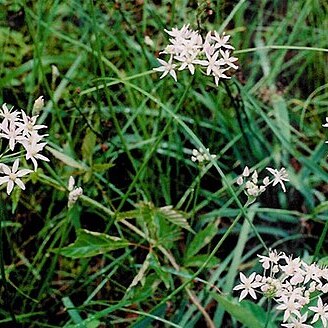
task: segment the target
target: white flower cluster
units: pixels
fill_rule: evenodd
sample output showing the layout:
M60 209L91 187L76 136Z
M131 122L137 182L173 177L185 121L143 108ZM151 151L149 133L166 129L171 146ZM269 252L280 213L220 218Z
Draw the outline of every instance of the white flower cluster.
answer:
M323 327L327 327L328 319L328 304L323 303L321 296L328 293L328 267L320 267L315 263L309 265L300 259L289 256L282 252L279 253L275 250L270 250L268 256L258 255L264 271L262 276L253 272L248 278L241 272L240 277L241 283L233 288L241 291L239 302L249 294L253 299L257 299L256 291L262 294L266 297L273 299L277 302L276 310L283 311L283 327L292 328L297 327L310 328L313 326L305 323L309 314L312 318L311 323L315 323L320 319ZM316 306L310 306L311 299L315 298L319 293Z
M211 153L209 158L208 154L207 153L209 153L209 148L206 148L206 153L205 150L201 148L197 149L193 149L192 152L191 160L194 162L202 163L205 161L210 161L210 158L210 157L213 158L213 159L216 158L216 155L212 155Z
M326 117L326 123L322 125L323 127L328 128L328 117ZM328 143L328 141L324 142L327 143Z
M68 182L69 197L68 195L68 206L69 208L73 206L81 195L83 194L83 191L82 187L75 187L75 181L73 177L71 175Z
M37 132L41 129L48 127L44 125L36 125L37 116L28 117L23 110L19 111L8 108L4 103L0 109L0 115L3 119L0 125L0 138L7 139L8 141L8 145L1 156L10 151L13 152L18 146L25 151L25 160L31 160L34 166L34 170L36 171L38 166L38 160L49 161L49 159L40 153L46 145L46 142L41 142L46 135L41 135ZM17 158L14 162L12 168L0 162L0 173L4 176L0 176L0 185L7 183L7 194L10 194L15 184L24 190L25 186L20 178L33 171L29 169L18 170L19 166L19 159ZM40 106L43 106L43 100L41 96L35 102L34 107L40 110Z
M267 175L262 181L262 185L258 185L258 174L256 170L252 173L252 175L247 165L243 171L242 175L237 178L237 184L241 186L241 185L245 184L245 192L248 196L252 197L256 197L265 191L267 186L271 184L275 185L280 184L284 192L286 192L286 187L285 189L284 181L289 181L287 172L285 168L282 168L279 170L267 167L266 169L273 175L272 181Z
M170 31L165 29L165 32L171 36L170 43L160 54L166 54L170 56L168 62L161 59L157 59L162 66L155 68L156 71L163 72L160 78L162 78L168 74L170 74L176 82L177 80L176 70L181 70L188 69L193 76L195 69L195 65L205 66L207 75L213 75L216 85L218 85L220 78L227 79L231 78L224 73L231 69L236 69L239 67L233 63L238 60L238 58L230 56L230 53L234 48L228 43L230 36L223 33L221 36L215 31L208 32L204 41L199 32L189 29L189 24L184 26L180 29L174 28ZM177 63L172 63L174 59Z

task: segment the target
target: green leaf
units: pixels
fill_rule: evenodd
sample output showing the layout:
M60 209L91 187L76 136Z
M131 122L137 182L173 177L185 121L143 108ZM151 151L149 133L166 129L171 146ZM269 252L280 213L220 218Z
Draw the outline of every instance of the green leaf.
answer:
M328 256L322 258L318 261L318 265L321 266L328 266Z
M148 253L148 254L143 264L139 270L137 275L136 275L128 288L127 287L126 293L128 293L132 287L136 286L140 281L143 286L144 282L143 279L144 279L146 272L147 271L150 264L149 260L150 260L151 253Z
M197 233L195 237L193 239L188 246L186 251L185 256L186 259L195 255L205 246L208 244L217 233L217 222L215 223L211 223L203 230Z
M266 319L266 313L263 308L256 304L252 302L248 301L237 302L237 301L231 298L211 292L211 296L218 301L221 306L234 318L241 323L247 327L252 328L264 328ZM273 323L269 322L266 328L274 328L277 326Z
M86 166L81 164L75 160L64 153L62 152L60 152L51 147L47 146L46 147L46 148L53 156L61 161L65 164L71 167L73 167L81 170L84 171L88 170L88 166L87 168Z
M287 106L285 101L284 98L277 94L272 95L272 103L275 111L275 115L278 128L279 128L282 135L287 142L290 142L291 136L290 125L289 114Z
M82 150L82 157L84 161L86 161L90 166L92 162L92 156L95 148L96 142L96 137L95 133L88 128L86 132L85 136L83 140L82 147L81 152Z
M100 173L106 172L106 171L116 165L112 163L104 163L102 164L93 164L92 169L95 172L102 172Z
M204 255L198 255L190 257L185 259L183 263L184 263L184 267L198 267L202 266L205 261L207 260L208 256L207 254L202 254ZM217 257L213 256L210 260L206 266L208 268L212 268L218 265L219 261L219 260Z
M169 205L169 206L162 207L155 210L155 214L167 220L176 225L189 231L194 232L188 223L186 218L187 216L184 212L173 209L173 206Z
M68 246L61 249L59 253L62 255L72 258L84 258L106 253L116 249L123 248L129 246L129 242L120 238L108 235L103 233L93 232L83 229L78 230L77 237L76 241Z

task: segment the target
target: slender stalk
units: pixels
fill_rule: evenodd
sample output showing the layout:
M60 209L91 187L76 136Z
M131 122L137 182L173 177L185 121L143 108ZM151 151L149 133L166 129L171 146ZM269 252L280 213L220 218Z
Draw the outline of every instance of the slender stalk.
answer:
M265 327L263 328L267 328L270 321L270 317L272 305L272 300L270 297L268 300L267 312L266 314L266 318Z
M318 243L317 243L315 251L313 260L314 262L318 259L319 255L319 253L326 238L328 230L328 219L325 223L324 228L319 239Z
M5 206L2 198L0 196L0 266L1 284L4 288L3 297L5 308L7 308L10 314L11 319L14 324L17 324L16 318L13 310L11 304L10 300L11 298L8 289L8 283L6 279L5 265L4 256L4 246L3 239L4 233L3 228L4 224L3 223L5 220Z

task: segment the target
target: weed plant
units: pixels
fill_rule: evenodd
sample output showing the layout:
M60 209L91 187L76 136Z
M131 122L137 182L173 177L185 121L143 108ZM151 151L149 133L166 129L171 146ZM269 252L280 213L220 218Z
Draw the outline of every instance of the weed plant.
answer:
M43 95L44 107L40 106L37 124L46 126L46 146L41 151L50 161L39 161L36 170L23 177L25 191L18 185L8 192L8 170L1 165L0 192L0 325L4 327L238 327L279 327L283 321L286 327L324 327L328 318L327 289L310 290L306 309L286 315L286 308L266 300L261 291L256 293L257 304L252 298L259 283L252 281L268 260L257 260L257 254L269 255L272 266L277 253L298 258L304 271L314 262L321 268L327 263L328 200L327 129L322 125L326 122L328 99L327 87L328 5L322 0L276 1L219 1L153 0L118 1L0 0L0 103L32 116L34 101ZM206 75L206 68L196 69L193 75L187 70L177 71L177 82L169 75L162 78L154 69L170 37L164 30L180 29L187 24L204 38L209 30L229 35L238 67L227 74L230 79L215 80ZM1 163L11 167L18 156L26 169L30 163L23 150L6 157L8 141L2 132L0 142ZM265 188L256 189L258 178ZM249 290L241 298L239 289ZM244 186L245 178L255 185ZM323 268L319 275L327 277ZM269 186L266 175L272 179Z

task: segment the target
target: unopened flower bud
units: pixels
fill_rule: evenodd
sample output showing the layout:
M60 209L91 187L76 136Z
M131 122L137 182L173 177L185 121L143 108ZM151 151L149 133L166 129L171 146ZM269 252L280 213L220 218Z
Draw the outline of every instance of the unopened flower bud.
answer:
M43 96L41 96L35 100L33 107L33 113L34 115L38 115L40 113L44 106L44 101Z

